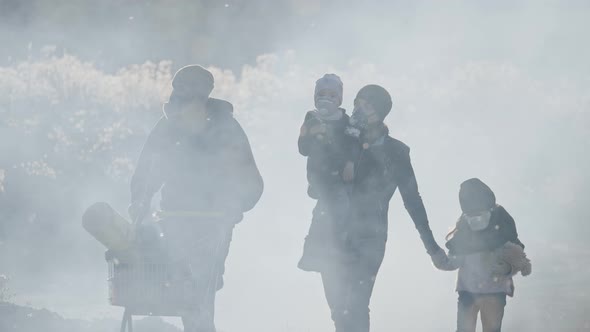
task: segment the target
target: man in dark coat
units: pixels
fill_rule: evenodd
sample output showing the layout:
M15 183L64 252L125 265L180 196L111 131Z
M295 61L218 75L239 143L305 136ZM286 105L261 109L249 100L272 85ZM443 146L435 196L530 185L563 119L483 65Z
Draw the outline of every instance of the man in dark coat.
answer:
M242 219L243 213L253 208L261 196L263 189L263 181L254 160L247 137L239 124L233 117L233 107L229 102L209 97L214 85L213 74L198 65L192 65L181 68L175 75L172 82L173 90L168 103L164 104L164 115L149 135L141 154L131 181L131 204L128 210L133 219L141 218L149 211L149 205L154 194L161 189L161 224L171 257L187 264L190 277L197 279L197 289L194 293L196 303L191 313L182 318L186 332L215 332L213 316L215 292L222 287L222 276L234 225Z
M361 149L360 156L356 162L351 199L350 219L346 224L347 237L342 247L343 259L326 262L326 268L321 272L325 293L337 332L369 332L369 303L376 277L384 256L388 225L388 214L389 202L395 191L399 188L404 204L417 229L428 254L432 255L441 250L432 235L427 216L418 188L416 179L409 155L409 146L389 136L388 130L383 121L390 111L392 106L391 97L385 89L376 85L368 85L360 90L355 99L355 106L350 123L358 130ZM314 218L321 218L327 216L319 201L314 213Z

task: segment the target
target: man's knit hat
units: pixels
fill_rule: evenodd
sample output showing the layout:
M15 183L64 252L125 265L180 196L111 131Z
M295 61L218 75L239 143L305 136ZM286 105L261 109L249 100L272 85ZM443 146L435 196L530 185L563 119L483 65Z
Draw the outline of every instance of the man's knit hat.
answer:
M172 80L173 90L169 101L173 103L177 101L190 100L194 98L199 98L204 99L208 98L214 87L214 79L212 73L201 66L197 65L190 65L183 67L176 72Z

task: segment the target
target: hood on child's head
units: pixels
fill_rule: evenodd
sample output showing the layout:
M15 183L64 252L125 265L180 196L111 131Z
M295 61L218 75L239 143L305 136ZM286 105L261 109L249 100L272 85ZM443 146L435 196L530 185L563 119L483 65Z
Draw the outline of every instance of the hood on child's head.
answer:
M477 178L473 178L465 181L460 185L459 197L460 205L463 213L472 214L492 209L496 204L496 197L492 190L484 182Z

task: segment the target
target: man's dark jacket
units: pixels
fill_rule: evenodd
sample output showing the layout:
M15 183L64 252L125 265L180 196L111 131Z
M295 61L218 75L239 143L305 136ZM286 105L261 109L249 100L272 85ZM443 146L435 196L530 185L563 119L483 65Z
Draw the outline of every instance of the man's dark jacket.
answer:
M227 101L210 98L207 104L208 124L202 134L188 134L176 128L166 116L162 117L150 133L141 153L136 169L131 181L131 202L147 201L161 188L161 208L165 211L200 211L206 213L226 212L239 215L253 208L261 196L263 189L263 181L255 163L247 137L238 122L233 118L233 106Z

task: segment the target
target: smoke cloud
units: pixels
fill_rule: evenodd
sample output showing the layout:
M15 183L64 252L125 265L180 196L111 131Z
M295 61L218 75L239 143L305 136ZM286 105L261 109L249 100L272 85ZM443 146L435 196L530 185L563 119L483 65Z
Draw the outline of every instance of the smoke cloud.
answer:
M213 96L233 102L235 115L247 133L266 188L261 201L236 228L227 263L224 289L218 294L216 321L221 331L325 331L333 328L319 276L296 269L314 203L306 194L305 160L297 153L296 140L306 111L312 109L314 81L327 72L337 73L344 82L344 106L350 113L355 94L364 84L381 84L392 94L394 107L386 122L393 136L411 146L412 160L435 237L440 243L459 215L458 190L462 180L478 176L491 186L500 202L515 218L519 234L533 263L533 276L515 279L516 295L507 302L504 329L526 331L578 331L590 328L586 313L590 308L586 282L590 278L589 213L585 205L589 201L590 137L590 46L582 41L590 20L590 6L583 1L492 3L458 1L444 4L430 2L242 1L180 1L124 2L115 13L113 1L85 4L5 1L0 3L0 40L5 46L0 53L0 274L8 275L12 302L51 309L71 319L117 318L121 310L108 306L104 249L80 227L82 210L95 201L106 200L123 213L129 201L128 182L145 137L160 116L170 92L170 80L175 70L189 63L202 63L216 76ZM392 201L388 247L371 302L372 328L376 332L396 330L426 331L454 329L456 311L455 274L434 270L397 193Z

